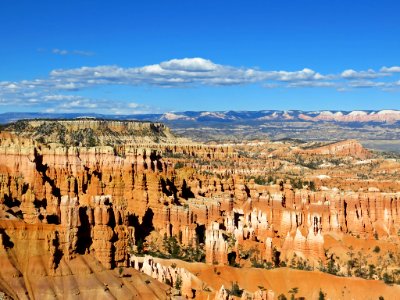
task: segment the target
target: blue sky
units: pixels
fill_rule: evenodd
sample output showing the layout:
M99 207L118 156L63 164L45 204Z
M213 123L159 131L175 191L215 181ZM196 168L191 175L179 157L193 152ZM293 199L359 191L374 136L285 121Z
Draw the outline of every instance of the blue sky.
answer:
M218 1L33 1L3 0L0 4L0 112L15 111L129 113L199 110L225 110L300 109L307 110L400 109L400 20L398 16L400 5L398 1Z

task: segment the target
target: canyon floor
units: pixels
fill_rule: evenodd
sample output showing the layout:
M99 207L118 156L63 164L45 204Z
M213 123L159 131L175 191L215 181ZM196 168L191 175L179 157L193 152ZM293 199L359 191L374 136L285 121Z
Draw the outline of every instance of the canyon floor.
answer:
M400 293L400 160L396 154L368 150L357 140L304 142L300 139L285 139L277 141L262 139L201 143L175 134L162 123L83 118L75 120L24 120L3 126L0 136L0 298L11 299L286 299L396 299Z

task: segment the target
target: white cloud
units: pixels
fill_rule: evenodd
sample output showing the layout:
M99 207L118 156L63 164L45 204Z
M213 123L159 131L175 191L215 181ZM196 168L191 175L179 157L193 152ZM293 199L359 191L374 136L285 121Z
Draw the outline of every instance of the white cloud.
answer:
M348 83L349 88L350 87L357 88L363 88L380 87L387 87L388 85L388 83L383 82L379 82L368 80L355 80Z
M125 103L125 101L105 99L95 99L72 95L55 94L44 96L38 101L31 104L38 105L42 102L46 102L46 108L43 112L58 112L62 113L69 112L96 112L106 114L132 114L151 113L158 112L161 110L150 106L132 102Z
M93 52L78 50L68 50L55 48L50 51L54 54L65 56L66 55L71 55L88 56L93 56L94 54ZM40 49L41 52L45 51L43 50L45 49Z
M71 95L69 95L53 94L51 95L46 95L41 98L45 101L71 101L81 97L77 96Z
M346 79L373 79L385 76L387 76L389 75L381 72L377 72L371 69L369 69L365 71L356 71L352 69L347 69L349 70L346 70L341 73L341 77L345 78Z
M141 106L137 103L135 103L131 102L130 104L129 102L127 106L130 108L137 108Z
M182 59L174 59L156 64L133 68L123 68L111 65L107 66L85 67L74 69L65 69L54 70L49 74L53 80L64 81L75 84L74 87L110 84L141 85L149 85L169 87L175 87L191 85L236 85L263 82L269 80L285 82L322 80L329 77L307 68L299 71L263 71L250 68L240 68L224 65L215 64L212 61L201 58L184 58Z
M174 59L164 62L160 63L160 67L166 70L184 70L190 72L200 72L213 71L217 69L218 65L215 64L211 61L206 59L200 58L186 58L182 59Z
M330 88L338 87L338 83L334 82L324 81L300 81L296 82L293 82L288 84L288 87L296 88L301 87L319 87L323 88L332 87Z
M381 72L386 73L400 73L400 66L393 66L391 67L382 67L380 70Z
M313 70L306 68L302 69L304 70L292 72L283 71L273 72L276 76L271 78L280 81L298 81L315 80L319 80L327 78L319 73L318 73Z
M335 88L339 91L347 91L357 88L377 88L383 91L395 91L400 89L399 78L400 66L383 67L379 70L368 69L364 71L356 71L352 69L348 69L338 74L322 74L309 68L305 68L296 71L278 70L266 70L217 64L207 59L197 57L193 58L174 59L155 64L136 67L122 67L114 65L109 65L90 67L85 66L73 69L59 69L51 71L47 78L17 81L0 81L0 104L9 103L21 106L29 106L50 105L46 109L67 110L85 110L108 111L136 113L146 111L152 112L151 108L131 102L115 101L111 102L99 99L91 99L77 95L77 92L83 89L98 86L113 86L117 85L138 86L151 86L167 88L175 88L205 86L229 86L259 83L263 88ZM68 51L56 49L62 55L67 55Z
M98 104L97 103L93 103L89 100L85 99L81 100L76 100L68 102L64 102L61 106L61 107L69 109L70 108L97 108L98 106Z
M77 90L82 86L79 86L75 83L71 82L68 82L64 83L56 83L54 84L54 88L57 90L70 90L72 91Z
M53 49L52 52L52 53L62 55L67 55L68 53L68 51L66 50L57 49Z
M209 85L216 85L237 84L261 81L266 74L255 70L238 68L214 64L211 61L200 58L185 58L180 60L175 59L157 64L133 68L123 68L116 66L81 67L76 69L58 70L54 70L49 74L53 80L61 80L70 82L75 81L83 85L119 84L136 85L175 86L180 86L188 84ZM272 72L268 76L273 77Z

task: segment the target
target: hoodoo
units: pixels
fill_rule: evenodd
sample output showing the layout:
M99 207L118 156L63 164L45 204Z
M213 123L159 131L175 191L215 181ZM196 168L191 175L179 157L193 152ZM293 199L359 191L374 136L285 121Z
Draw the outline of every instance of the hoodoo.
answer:
M249 299L274 299L286 289L285 285L259 282L260 288L241 278L259 269L274 269L262 276L281 276L287 272L295 278L301 270L319 278L321 271L333 275L379 280L390 274L393 281L399 280L397 271L400 224L399 183L379 180L383 171L395 174L400 166L368 151L355 141L347 141L316 147L299 147L289 142L269 142L215 145L198 144L176 136L163 124L146 122L83 119L77 120L25 120L8 125L0 134L0 263L1 267L0 288L12 298L59 298L64 294L79 295L85 298L113 296L119 299L129 299L134 294L141 297L166 298L181 294L189 298L207 298L226 299L236 287ZM398 286L389 287L380 282L376 292L385 290L390 296L398 291ZM313 291L302 289L302 296L313 297ZM368 178L357 176L368 168ZM351 287L354 278L343 279ZM339 166L346 161L347 167Z

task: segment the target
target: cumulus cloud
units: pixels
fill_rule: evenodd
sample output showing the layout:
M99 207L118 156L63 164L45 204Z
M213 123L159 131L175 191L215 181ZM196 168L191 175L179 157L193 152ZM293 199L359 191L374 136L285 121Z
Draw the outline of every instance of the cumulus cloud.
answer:
M265 74L251 69L234 68L229 66L217 65L208 60L200 58L186 59L179 60L175 59L157 64L140 67L130 68L124 68L116 66L107 66L85 67L63 70L65 69L55 70L50 73L51 79L77 83L87 86L109 84L140 85L169 86L181 86L190 84L207 85L217 85L236 84L253 82L262 80Z
M388 76L388 74L381 72L377 72L371 69L369 69L365 71L356 71L352 69L347 69L349 70L346 70L341 73L341 77L345 78L346 79L356 79L354 80L363 79L373 79L385 76Z
M379 82L368 80L355 80L348 83L349 88L350 87L357 88L363 88L380 87L387 87L392 84L390 84L383 82Z
M127 110L138 112L151 111L151 109L135 103L125 103L116 101L108 102L100 99L90 99L77 95L80 90L86 89L98 86L113 86L117 85L134 86L152 86L166 88L174 88L206 86L230 86L252 84L258 83L264 88L331 88L341 91L346 91L359 88L376 88L386 91L400 89L399 80L400 66L383 67L378 70L369 69L358 71L351 69L344 70L338 74L324 74L306 67L299 70L267 70L218 64L208 59L197 57L192 58L173 59L156 64L133 67L123 67L115 65L108 65L89 67L85 66L72 69L58 69L51 71L47 78L17 81L0 81L0 104L14 103L14 105L29 106L47 103L52 106L47 109L72 110L94 110L99 111L103 109L117 113L121 113ZM74 51L56 49L55 53L66 56Z
M393 66L391 67L382 67L380 70L381 72L386 73L400 73L400 66Z
M96 98L85 97L80 95L59 93L56 89L52 88L50 84L41 82L41 85L36 84L32 86L28 82L20 83L16 83L10 91L9 83L0 82L0 106L19 107L24 107L28 109L42 110L46 112L94 112L107 114L111 113L120 114L134 114L155 112L159 111L157 108L133 102L126 102L121 100Z
M208 71L212 71L217 69L218 65L215 64L211 61L206 59L200 58L186 58L182 59L174 59L164 62L160 63L160 67L166 70L181 70L197 72Z
M273 72L276 76L269 79L274 79L280 81L306 81L321 80L326 78L327 77L310 69L306 68L302 69L304 70L292 72L282 71Z
M298 71L263 71L250 68L235 67L224 65L216 64L209 60L201 58L185 58L183 59L175 59L157 64L131 68L124 68L116 66L109 66L83 67L75 69L62 69L54 70L50 73L51 79L75 84L75 87L111 84L138 85L149 85L171 87L175 87L191 85L214 85L216 86L245 84L268 81L290 82L295 81L306 81L321 80L327 77L308 68Z
M288 84L287 86L292 88L307 87L313 87L328 88L326 87L335 88L335 87L339 88L339 84L335 82L323 81L299 81L297 82L293 82Z
M378 71L371 69L363 71L356 71L352 69L348 69L339 74L322 74L309 68L295 71L278 70L265 70L217 64L206 58L192 58L174 59L156 64L139 67L127 68L112 65L53 70L50 74L50 79L58 83L57 88L75 90L91 86L115 84L124 85L146 85L171 88L175 87L198 86L202 85L219 86L240 85L256 83L261 83L264 88L286 87L297 88L306 87L335 88L340 89L364 87L383 87L389 84L360 82L364 80L372 80L384 77L390 77L392 73L396 72L398 67L384 67ZM347 80L350 82L344 82L340 80Z

